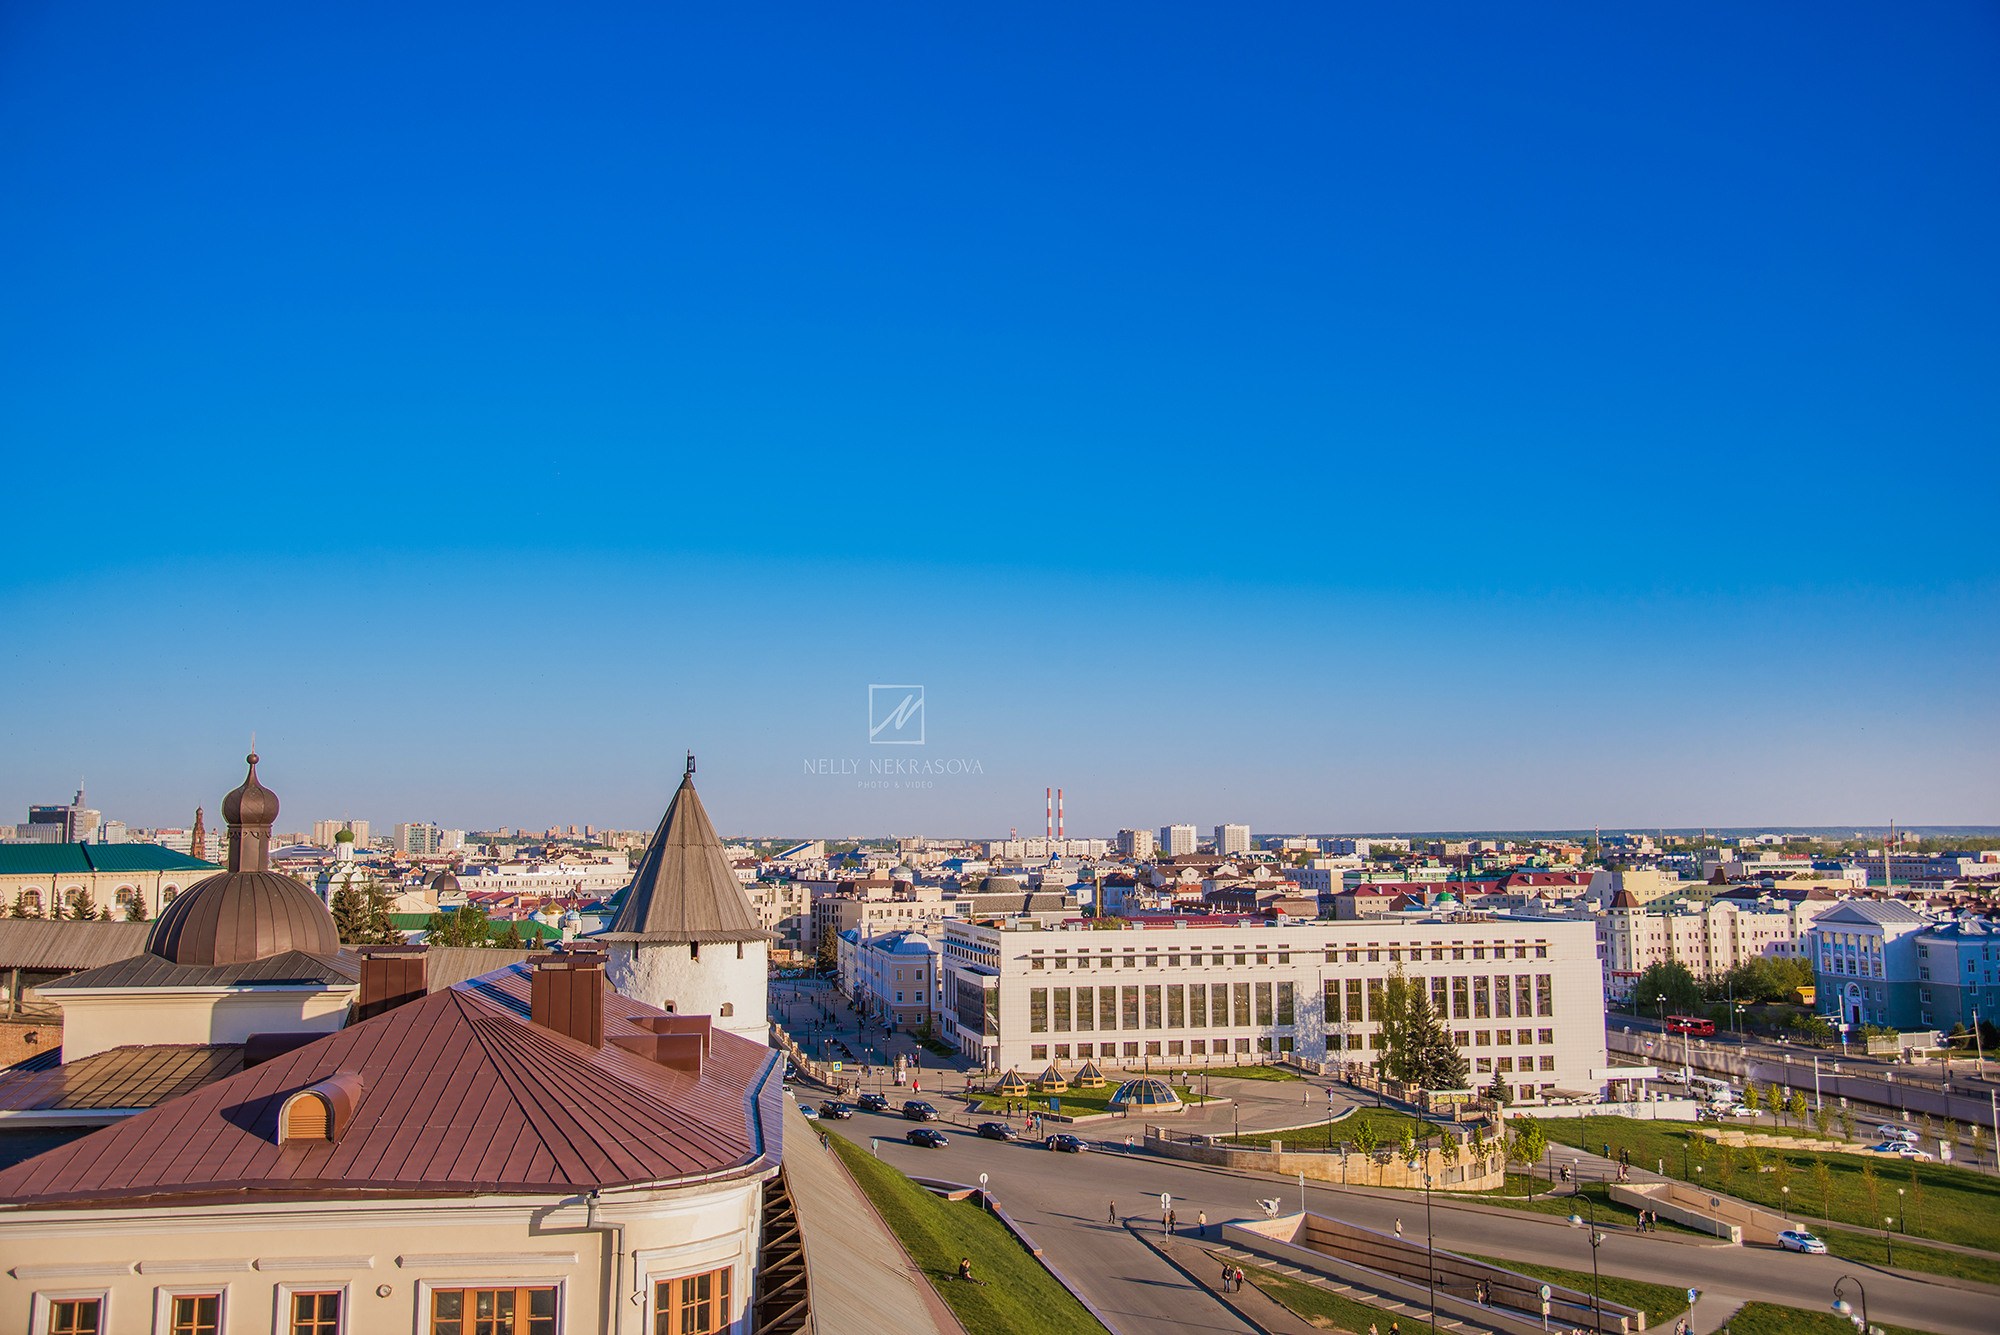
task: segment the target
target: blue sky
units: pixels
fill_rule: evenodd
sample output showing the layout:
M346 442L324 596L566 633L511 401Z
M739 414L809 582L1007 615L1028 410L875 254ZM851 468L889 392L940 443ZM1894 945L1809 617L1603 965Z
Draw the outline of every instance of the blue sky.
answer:
M1733 12L1199 6L825 11L823 7L19 5L0 10L0 413L11 504L0 538L0 816L89 778L94 802L136 823L178 821L231 786L252 728L291 817L649 824L692 745L720 823L739 830L973 833L1037 826L1043 785L1064 785L1075 830L1245 819L1260 830L2000 821L1994 692L2000 588L1991 524L2000 416L2000 18L1990 6L1757 6ZM885 794L802 773L807 758L866 758L865 684L924 682L933 756L978 759L981 775Z

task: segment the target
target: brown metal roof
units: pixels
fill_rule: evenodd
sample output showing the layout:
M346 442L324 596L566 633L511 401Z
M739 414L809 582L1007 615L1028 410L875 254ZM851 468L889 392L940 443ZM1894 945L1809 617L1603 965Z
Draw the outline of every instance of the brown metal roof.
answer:
M147 923L21 919L0 919L0 969L20 968L26 970L88 969L125 959L143 951L151 925Z
M593 1048L529 1022L529 967L515 966L397 1008L0 1172L0 1208L102 1205L224 1195L233 1200L575 1191L775 1165L781 1149L777 1055L761 1044L717 1030L699 1074L665 1067L612 1043ZM276 1143L276 1115L285 1097L344 1071L360 1077L363 1086L349 1128L337 1142ZM650 1034L666 1013L606 992L605 1039Z
M13 1070L0 1075L0 1113L149 1108L195 1090L208 1083L241 1070L245 1058L242 1044L222 1045L138 1045L110 1050L73 1062L30 1071Z
M182 965L238 965L293 951L330 956L339 950L338 934L326 905L299 881L287 875L266 871L230 871L200 880L168 905L154 925L145 947L149 952Z
M177 964L150 953L141 953L117 962L46 983L37 990L47 993L94 988L148 988L226 986L249 984L304 984L343 985L355 983L359 977L359 961L350 951L324 957L297 951L288 951L271 957L238 964L212 965Z
M597 939L683 943L769 940L772 934L763 929L743 887L732 872L721 842L695 790L691 769L676 793L637 868L619 916L610 931Z
M435 992L500 969L524 962L539 951L506 949L487 947L456 947L428 946L425 952L426 989Z

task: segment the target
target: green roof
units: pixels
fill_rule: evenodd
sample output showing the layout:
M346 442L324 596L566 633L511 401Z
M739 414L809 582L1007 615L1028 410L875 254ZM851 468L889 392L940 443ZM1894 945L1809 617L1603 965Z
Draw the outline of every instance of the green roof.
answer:
M0 844L0 875L69 875L94 873L183 872L222 871L221 865L193 858L155 844L133 843L119 844L67 843L59 844Z

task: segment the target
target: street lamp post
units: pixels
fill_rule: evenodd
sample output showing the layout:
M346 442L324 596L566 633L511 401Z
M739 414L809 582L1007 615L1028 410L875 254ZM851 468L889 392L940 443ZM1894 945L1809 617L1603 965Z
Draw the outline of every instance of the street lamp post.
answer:
M1831 1308L1835 1313L1847 1317L1851 1320L1855 1319L1852 1306L1844 1299L1845 1286L1852 1285L1860 1300L1859 1325L1864 1335L1868 1335L1871 1329L1868 1322L1865 1288L1859 1280L1843 1274L1835 1283L1833 1293L1835 1298Z
M1589 1198L1581 1198L1589 1213L1590 1244L1592 1249L1593 1281L1592 1296L1593 1332L1602 1331L1601 1304L1599 1293L1600 1283L1598 1249L1604 1240L1604 1236L1597 1228L1594 1202ZM1572 1227L1582 1226L1585 1220L1573 1212L1568 1219Z
M1435 1335L1437 1318L1435 1256L1431 1190L1433 1183L1428 1150L1429 1133L1427 1132L1417 1151L1422 1156L1421 1165L1414 1159L1410 1161L1410 1167L1415 1172L1421 1166L1425 1194L1427 1249L1427 1284L1429 1300L1431 1332Z
M1887 1265L1893 1268L1893 1240L1891 1229L1893 1222L1892 1217L1885 1216L1883 1222L1883 1230Z

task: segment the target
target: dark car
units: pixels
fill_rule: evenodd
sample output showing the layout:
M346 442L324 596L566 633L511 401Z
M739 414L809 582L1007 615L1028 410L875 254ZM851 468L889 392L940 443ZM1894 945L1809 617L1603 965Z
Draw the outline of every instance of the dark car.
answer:
M1049 1136L1046 1141L1046 1145L1049 1150L1058 1152L1081 1153L1086 1148L1083 1140L1073 1134L1058 1134Z
M987 1121L979 1124L976 1129L978 1135L983 1138L1006 1141L1015 1139L1015 1132L1004 1123L995 1121Z
M916 1128L907 1133L906 1140L913 1145L931 1148L941 1148L949 1144L948 1137L940 1130L929 1128Z
M902 1106L902 1114L904 1118L914 1121L932 1121L940 1119L937 1111L928 1101L918 1100L907 1100Z
M860 1110L872 1112L882 1112L887 1110L888 1104L885 1097L876 1093L861 1093L856 1100L856 1105Z
M818 1110L822 1117L840 1120L852 1119L855 1109L847 1103L835 1100L828 1100L821 1103Z

